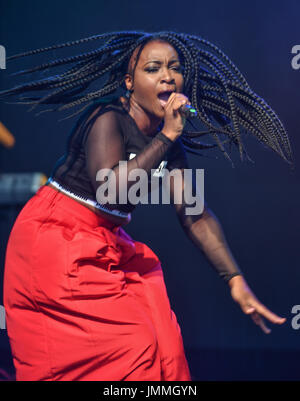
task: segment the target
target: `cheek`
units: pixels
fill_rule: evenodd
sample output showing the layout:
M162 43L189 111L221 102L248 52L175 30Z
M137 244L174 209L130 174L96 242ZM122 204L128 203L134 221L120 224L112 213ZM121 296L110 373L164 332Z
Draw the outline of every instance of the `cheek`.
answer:
M183 92L182 91L184 87L184 83L183 76L181 76L177 78L176 81L176 87L177 87L179 92Z
M151 75L146 75L142 77L141 78L139 82L139 91L141 92L145 92L152 93L154 89L156 86L156 82Z
M136 85L136 95L141 103L145 104L149 101L151 102L157 90L155 81L149 77L144 75L143 79L139 80L139 83L140 84Z

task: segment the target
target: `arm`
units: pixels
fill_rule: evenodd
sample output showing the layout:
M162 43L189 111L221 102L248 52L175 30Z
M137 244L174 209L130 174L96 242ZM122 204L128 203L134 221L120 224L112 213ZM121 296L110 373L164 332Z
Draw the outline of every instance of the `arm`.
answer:
M184 170L180 168L180 175L181 179L175 183L173 176L171 179L170 192L178 219L185 233L193 243L202 253L221 278L226 282L228 282L234 277L242 274L230 250L219 221L212 211L209 208L205 202L204 205L203 213L196 215L189 215L185 209L191 205L187 205L184 200L184 196L182 196L182 201L179 205L174 203L176 191L182 192L185 190L189 190L186 185L192 185L184 181Z
M216 217L205 203L203 211L200 215L191 216L186 213L186 205L182 196L183 201L179 204L174 204L176 193L183 191L185 187L183 169L180 169L181 180L175 182L171 177L170 186L170 191L179 221L185 233L200 250L220 276L227 282L230 289L233 300L238 303L245 314L250 314L255 324L259 325L264 332L268 334L272 331L265 325L262 316L266 318L273 323L277 324L281 324L285 322L286 318L281 318L268 309L258 300L249 287L238 266L233 257L225 238L221 225Z
M152 169L157 168L164 156L167 150L173 145L173 141L160 131L145 148L135 157L127 162L127 170L119 166L119 161L126 161L125 145L120 124L116 111L108 111L97 118L90 131L85 142L85 149L87 164L87 170L94 189L97 195L97 201L100 203L108 202L107 207L112 208L122 209L122 205L118 205L120 196L124 199L130 188L135 182L128 179L129 174L132 170L137 168L142 169L149 175ZM110 193L106 196L105 201L99 198L97 190L101 185L105 183L105 179L97 180L96 176L99 171L105 169L109 169L112 171L106 173L107 180L106 184L112 183L115 193Z
M129 189L135 182L129 180L129 175L132 170L137 168L142 169L149 175L152 169L156 169L166 153L181 134L184 125L185 119L179 112L180 107L189 101L184 94L173 92L170 96L167 103L164 107L165 112L164 119L163 132L159 132L143 150L135 157L127 162L125 174L123 168L119 167L119 160L126 160L124 139L122 134L122 130L115 112L109 111L98 117L92 126L84 143L87 163L87 171L93 186L96 192L96 199L100 203L107 203L107 196L98 197L99 187L106 181L101 178L97 179L98 171L104 169L110 169L110 174L107 178L106 186L114 188L114 194L108 196L108 207L122 209L119 201L121 196L127 196ZM105 202L100 200L105 197Z
M211 265L217 272L220 277L224 279L225 282L229 282L234 276L242 274L229 248L219 221L212 211L205 205L203 213L195 218L194 216L185 216L184 211L183 210L179 211L179 219L183 228L187 235L192 241L202 252Z

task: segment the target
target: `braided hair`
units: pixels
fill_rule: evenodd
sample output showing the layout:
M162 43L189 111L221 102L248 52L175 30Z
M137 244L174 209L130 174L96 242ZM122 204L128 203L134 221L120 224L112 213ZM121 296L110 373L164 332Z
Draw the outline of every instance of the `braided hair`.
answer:
M248 160L252 161L248 155L243 144L241 134L246 133L254 135L264 146L271 149L294 168L290 142L284 126L275 112L262 98L252 91L243 75L234 64L218 47L199 36L169 31L150 33L142 31L122 31L101 34L82 39L22 53L7 58L7 61L95 41L102 43L97 49L64 58L59 58L13 74L14 75L24 75L36 72L53 71L56 67L65 66L65 71L26 83L0 92L2 98L27 92L40 93L38 97L28 97L20 96L18 103L32 104L31 111L38 105L48 104L57 106L43 111L61 111L77 106L84 105L77 114L98 100L115 93L120 88L125 90L124 79L129 67L129 62L134 51L138 50L133 71L137 64L141 51L149 41L156 40L167 42L175 48L182 62L184 85L184 93L190 100L197 113L197 119L206 129L201 131L188 119L194 130L184 130L180 138L187 151L198 154L198 149L207 149L218 146L226 158L233 164L224 144L235 145L238 149L242 161L244 154ZM204 135L209 135L216 143L206 144L198 139ZM89 86L96 81L98 89L92 90ZM99 79L104 81L99 88ZM40 91L47 91L41 95Z

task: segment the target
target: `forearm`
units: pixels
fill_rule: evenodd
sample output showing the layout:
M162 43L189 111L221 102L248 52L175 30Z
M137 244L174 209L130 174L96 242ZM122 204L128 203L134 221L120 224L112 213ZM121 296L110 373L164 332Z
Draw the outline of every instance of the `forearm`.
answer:
M106 204L107 207L117 208L121 205L130 203L128 197L129 192L132 186L136 186L137 181L141 188L148 187L148 183L152 170L157 168L167 152L174 143L160 131L145 147L139 154L127 161L120 159L117 164L110 169L99 169L100 173L97 176L97 200L99 203Z
M216 217L211 210L205 207L202 215L197 217L197 219L189 217L182 219L180 219L184 230L188 236L197 247L204 255L212 267L216 270L220 277L224 279L226 283L233 277L241 273L237 263L234 258L226 241L221 225Z
M174 142L161 131L145 146L145 147L139 154L132 159L127 162L127 184L130 185L131 183L128 179L129 173L133 170L138 168L143 170L149 175L152 169L157 168L158 164L162 161L166 153L174 143ZM117 171L117 169L114 170Z

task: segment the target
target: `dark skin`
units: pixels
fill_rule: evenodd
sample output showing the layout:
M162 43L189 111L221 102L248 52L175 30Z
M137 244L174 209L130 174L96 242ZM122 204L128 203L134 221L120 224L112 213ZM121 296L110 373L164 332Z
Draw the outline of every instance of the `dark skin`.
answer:
M190 104L189 100L182 92L184 84L179 57L175 49L169 43L153 41L146 45L141 53L134 72L134 79L131 72L135 61L138 48L134 52L129 63L129 73L125 75L125 82L127 89L131 91L131 95L128 107L129 113L134 119L140 130L146 135L152 136L156 134L159 125L164 120L163 132L174 142L182 132L184 125L184 120L177 111L185 103ZM176 115L172 116L166 115L165 110L157 96L159 92L168 90L174 91L169 99L169 103Z
M133 75L132 68L136 59L138 48L134 52L129 63L128 72L125 77L126 88L132 92L129 103L123 98L121 99L141 131L146 135L154 136L161 122L164 120L163 133L174 141L181 135L186 120L179 114L179 109L182 104L190 104L189 99L182 93L184 82L180 67L179 57L176 50L168 43L160 41L151 41L143 48ZM253 321L268 335L271 331L265 324L263 317L275 324L282 324L287 320L272 312L257 299L241 274L230 279L228 283L233 300L238 303L243 312L250 315ZM215 232L222 233L222 228L206 206L202 215L195 219L193 224L201 225L201 231L203 235L203 248L214 247L216 242ZM166 104L162 105L157 96L160 91L170 89L174 91L169 98ZM230 250L220 240L220 247L223 247L224 258L233 261ZM212 225L216 226L214 230L211 229Z

